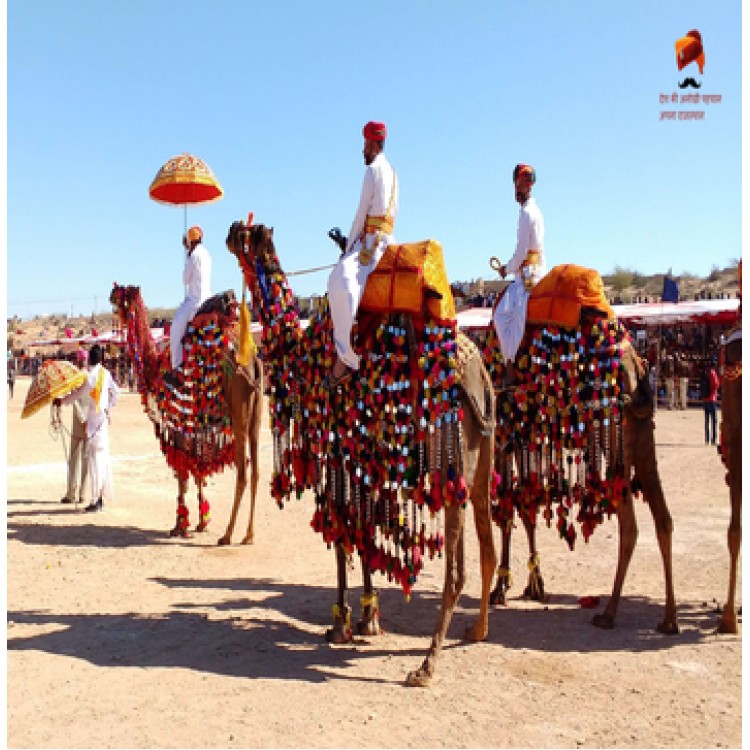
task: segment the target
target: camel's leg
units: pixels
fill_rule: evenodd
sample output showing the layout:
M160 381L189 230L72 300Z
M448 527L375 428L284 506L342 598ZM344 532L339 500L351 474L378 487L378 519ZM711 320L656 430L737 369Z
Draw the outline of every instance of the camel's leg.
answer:
M619 550L616 573L611 596L603 613L594 616L593 623L596 627L607 629L613 628L623 584L637 539L638 533L632 494L629 489L626 498L619 503L617 516L618 520Z
M495 605L506 605L506 592L510 589L512 582L510 566L510 550L513 522L511 518L501 526L501 541L502 543L500 564L497 570L497 582L495 587L490 596L490 604Z
M231 544L231 539L234 529L239 509L247 482L247 457L246 432L238 430L234 437L234 463L236 472L236 476L234 500L228 524L225 533L218 541L218 545L227 545ZM252 537L248 541L247 534L242 544L252 542ZM248 535L252 532L252 517L251 515L251 528L248 529Z
M259 466L258 455L262 414L262 397L260 389L258 388L253 399L248 433L250 458L250 511L247 531L241 544L252 544L254 540L254 517L259 477Z
M347 603L347 575L346 568L347 562L345 549L342 545L336 544L336 555L338 578L338 590L337 601L333 607L333 614L334 622L333 627L327 630L325 636L327 641L336 644L346 643L352 641L351 622L351 610Z
M663 621L656 626L659 632L672 635L679 633L673 584L672 547L673 521L666 502L658 473L653 427L650 420L637 420L635 449L633 454L635 474L642 484L645 498L648 504L653 518L662 559L665 579L665 607Z
M728 456L730 488L731 512L730 522L728 530L728 545L730 556L729 585L727 600L718 627L718 632L737 634L738 628L735 601L738 559L741 543L741 516L742 494L741 455L733 456L730 451ZM729 438L728 434L725 439Z
M378 594L373 589L371 573L363 558L362 560L363 584L363 594L361 600L362 611L361 620L356 624L358 634L371 636L376 635L380 635L382 632L379 621L379 607Z
M206 483L206 479L197 479L196 483L198 494L199 522L196 527L196 532L202 532L207 529L210 517L209 514L210 510L210 506L203 493L204 488Z
M466 630L466 639L476 642L485 640L488 634L488 618L491 587L497 563L497 559L492 532L492 522L489 491L489 481L484 482L483 477L476 482L471 495L476 529L480 547L481 589L480 609L475 625ZM459 544L459 553L463 554L463 536ZM461 570L464 562L460 562Z
M188 488L189 476L186 472L185 474L176 473L176 477L178 481L178 493L177 502L176 523L174 527L169 533L170 537L177 537L190 538L189 525L189 512L185 501L185 497Z
M454 503L445 510L445 578L440 612L429 650L420 668L407 676L407 686L426 686L433 676L437 659L441 648L465 579L463 548L463 537L465 512L459 503Z
M539 555L536 546L536 523L529 517L528 513L524 512L519 514L523 523L527 537L529 553L528 570L529 572L527 585L523 593L525 598L540 602L546 601L543 578L541 573Z

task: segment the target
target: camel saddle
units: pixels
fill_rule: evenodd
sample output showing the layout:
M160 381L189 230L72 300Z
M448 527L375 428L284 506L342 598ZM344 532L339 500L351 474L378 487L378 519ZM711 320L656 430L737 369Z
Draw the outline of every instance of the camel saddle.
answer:
M421 242L389 245L380 261L368 277L359 308L363 312L382 316L394 313L406 313L419 320L431 319L440 321L455 320L456 316L454 302L444 262L442 248L438 241L426 240Z
M572 264L557 265L549 271L533 289L528 300L526 324L531 325L543 325L550 324L568 328L577 328L583 314L615 320L615 314L604 294L604 287L600 274L595 270Z

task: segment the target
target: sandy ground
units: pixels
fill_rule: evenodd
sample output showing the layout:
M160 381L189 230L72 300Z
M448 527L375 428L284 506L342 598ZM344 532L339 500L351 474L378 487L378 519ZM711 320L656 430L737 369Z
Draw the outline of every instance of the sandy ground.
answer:
M681 633L671 638L654 632L665 599L662 568L648 507L638 502L640 537L625 586L616 629L605 633L590 626L592 611L578 606L582 596L608 596L616 561L617 527L613 520L570 553L552 528L540 531L542 568L550 599L546 606L521 600L526 567L525 543L519 529L512 556L515 579L508 606L492 610L488 641L469 645L460 638L478 607L479 566L472 520L468 529L468 580L433 682L427 690L403 687L405 674L420 665L436 619L444 570L439 560L428 564L409 603L393 585L378 576L385 636L332 648L322 639L335 597L335 556L309 527L313 501L309 495L279 511L266 492L272 456L268 430L262 433L262 475L254 546L215 546L228 520L235 474L230 470L209 481L212 521L209 531L190 540L170 540L165 532L174 524L176 488L136 395L125 393L113 414L111 434L117 500L101 514L85 514L61 504L66 474L62 441L49 433L47 410L23 421L19 418L29 381L21 378L8 408L7 504L8 562L7 743L9 747L61 748L230 747L637 747L700 748L741 746L741 636L716 635L717 606L727 598L729 496L716 450L704 445L702 412L660 412L657 416L658 456L662 479L674 519L674 569ZM352 572L352 604L359 600L360 576ZM245 505L234 536L238 542L248 518Z

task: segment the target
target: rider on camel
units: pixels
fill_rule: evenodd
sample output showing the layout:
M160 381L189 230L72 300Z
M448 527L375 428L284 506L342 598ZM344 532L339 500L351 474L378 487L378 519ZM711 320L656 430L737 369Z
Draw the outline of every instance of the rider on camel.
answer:
M547 272L544 251L544 222L542 214L531 193L536 177L534 167L519 163L513 170L515 197L520 206L515 253L510 260L498 269L503 279L509 273L514 273L515 277L496 306L492 316L508 375L506 382L513 383L513 363L524 333L528 298L531 290Z
M211 257L202 242L203 232L199 226L193 226L187 231L182 240L186 255L183 273L183 282L185 286L185 298L175 313L170 330L170 348L172 369L176 368L182 363L183 357L182 339L189 323L205 300L211 296Z
M383 153L387 131L384 123L368 122L363 129L364 143L363 154L366 167L359 205L347 240L338 234L342 255L328 278L328 293L337 357L330 381L330 385L337 385L347 379L359 366L359 358L352 349L351 331L368 276L377 266L389 244L394 244L393 229L398 207L398 180L395 172Z

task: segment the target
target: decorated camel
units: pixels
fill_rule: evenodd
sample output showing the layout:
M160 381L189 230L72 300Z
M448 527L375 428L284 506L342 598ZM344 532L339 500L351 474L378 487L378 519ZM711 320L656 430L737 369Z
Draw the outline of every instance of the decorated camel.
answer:
M258 480L258 446L261 417L263 368L249 340L249 330L238 331L234 294L230 291L217 295L206 301L190 323L183 339L185 358L171 378L164 378L170 369L169 347L159 349L150 332L146 310L139 287L114 285L110 300L126 334L128 351L136 369L142 403L153 424L163 452L178 481L176 523L169 536L188 537L190 524L186 496L191 475L198 490L199 521L194 529L200 533L208 527L210 506L204 492L207 477L233 464L237 470L233 508L225 534L217 541L221 546L230 544L240 505L248 480L248 443L249 449L251 506L248 527L242 543L253 543L254 514Z
M658 474L651 395L646 368L631 345L627 331L619 324L604 296L601 278L596 271L568 264L554 268L536 285L529 298L526 330L515 361L515 385L503 389L505 367L492 323L489 328L484 358L497 389L495 464L497 473L493 488L493 518L501 529L502 547L498 578L490 601L503 605L510 582L510 539L515 511L524 525L529 547L528 582L523 595L544 602L545 593L535 535L540 514L548 526L554 521L561 536L573 550L579 526L585 541L605 518L618 515L619 553L612 593L603 613L594 616L593 625L613 629L623 585L638 535L633 498L642 492L653 517L665 574L666 600L664 615L656 629L665 634L677 634L678 627L673 586L671 544L673 526Z
M494 398L478 347L456 331L455 312L439 245L433 242L390 247L368 281L358 315L356 346L363 356L359 371L347 384L335 387L325 384L335 357L331 321L324 302L303 330L287 279L277 257L271 228L235 222L228 231L227 248L236 256L259 312L263 328L263 354L271 384L269 402L274 445L272 492L278 503L311 488L317 500L311 526L336 550L338 591L327 639L339 644L353 638L347 600L346 562L356 551L363 567L362 618L357 626L359 633L379 634L379 604L370 573L380 571L399 583L408 597L427 556L445 554L446 572L441 607L430 647L421 667L406 678L409 685L426 685L434 674L437 659L464 582L464 528L466 501L471 497L480 547L482 591L478 618L466 637L474 642L487 637L489 597L495 563L489 498L492 457ZM396 291L385 305L381 291Z
M738 630L737 615L735 604L737 577L737 567L741 541L742 483L742 346L741 326L729 333L723 351L723 371L721 385L721 430L720 449L723 461L727 468L727 481L730 491L731 513L728 531L728 544L730 559L728 596L718 627L719 632L736 634Z

